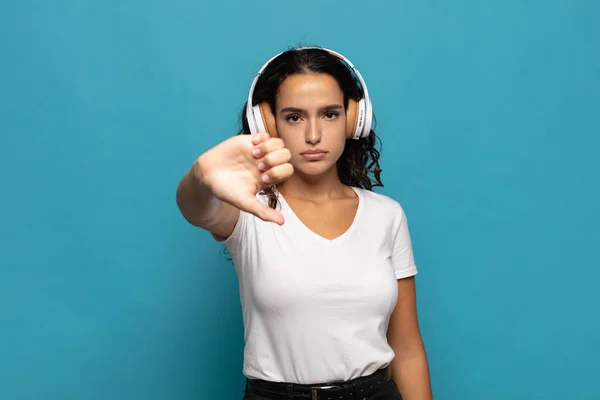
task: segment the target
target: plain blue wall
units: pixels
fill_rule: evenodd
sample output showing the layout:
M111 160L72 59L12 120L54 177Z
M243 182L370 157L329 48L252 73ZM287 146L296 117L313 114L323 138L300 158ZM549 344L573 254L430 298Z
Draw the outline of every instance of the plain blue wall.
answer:
M436 399L600 399L600 257L599 253L600 157L600 3L593 1L404 1L380 3L307 1L303 2L103 1L27 1L4 3L0 10L0 172L3 184L0 199L0 400L240 399L243 391L241 314L235 274L219 246L206 233L188 225L178 213L174 194L179 179L197 155L235 132L238 114L256 70L273 54L298 43L323 45L344 53L358 66L369 84L382 140L383 192L401 201L409 217L417 260L420 321L429 356Z

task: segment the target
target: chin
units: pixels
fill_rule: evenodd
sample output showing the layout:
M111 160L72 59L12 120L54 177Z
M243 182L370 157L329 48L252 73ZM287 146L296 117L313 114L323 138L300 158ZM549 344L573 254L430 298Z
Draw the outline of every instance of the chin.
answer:
M302 175L314 177L324 174L335 168L335 164L326 163L318 162L304 162L294 166L294 170Z

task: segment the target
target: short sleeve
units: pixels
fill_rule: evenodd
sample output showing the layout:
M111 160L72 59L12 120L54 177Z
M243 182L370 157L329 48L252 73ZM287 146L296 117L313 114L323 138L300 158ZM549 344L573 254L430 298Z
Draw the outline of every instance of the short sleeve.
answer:
M417 270L414 258L413 249L406 216L403 210L401 208L401 218L394 238L392 255L391 259L393 268L397 279L405 278L416 275L418 271Z
M225 244L231 254L238 254L240 250L243 241L246 236L250 215L246 212L240 210L238 219L231 234L226 238L221 238L213 235L213 237L217 242Z

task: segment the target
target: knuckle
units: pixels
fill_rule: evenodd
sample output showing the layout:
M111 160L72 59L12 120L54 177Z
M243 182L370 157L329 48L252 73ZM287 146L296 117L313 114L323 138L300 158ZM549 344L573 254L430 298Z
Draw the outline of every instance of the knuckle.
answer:
M293 171L293 167L291 164L287 163L279 166L273 170L271 175L274 180L282 180L287 178L292 175Z
M265 143L265 147L268 153L269 152L270 152L276 149L277 149L277 145L276 141L273 141L276 139L270 138Z
M273 168L275 169L271 170L269 175L270 175L272 181L279 181L281 178L281 173L279 169L277 168Z
M271 166L273 163L273 153L267 153L263 158L262 163L263 161L266 165Z
M285 160L285 151L284 153L283 149L278 149L277 151L272 154L274 154L274 158L275 156L280 163L284 158Z
M265 155L264 160L267 164L273 166L287 161L288 159L286 153L280 150L276 150L274 151L269 153Z
M266 141L262 143L261 143L259 147L259 148L262 152L264 154L268 152L268 142Z

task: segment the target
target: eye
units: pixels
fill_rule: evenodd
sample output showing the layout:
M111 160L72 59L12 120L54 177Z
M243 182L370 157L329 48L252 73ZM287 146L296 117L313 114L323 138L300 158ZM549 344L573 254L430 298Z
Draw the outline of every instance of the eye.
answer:
M340 115L338 114L340 113L331 111L326 113L325 114L326 119L334 119L338 116Z
M298 115L289 115L285 118L287 122L295 123L299 121L300 120L300 116Z

